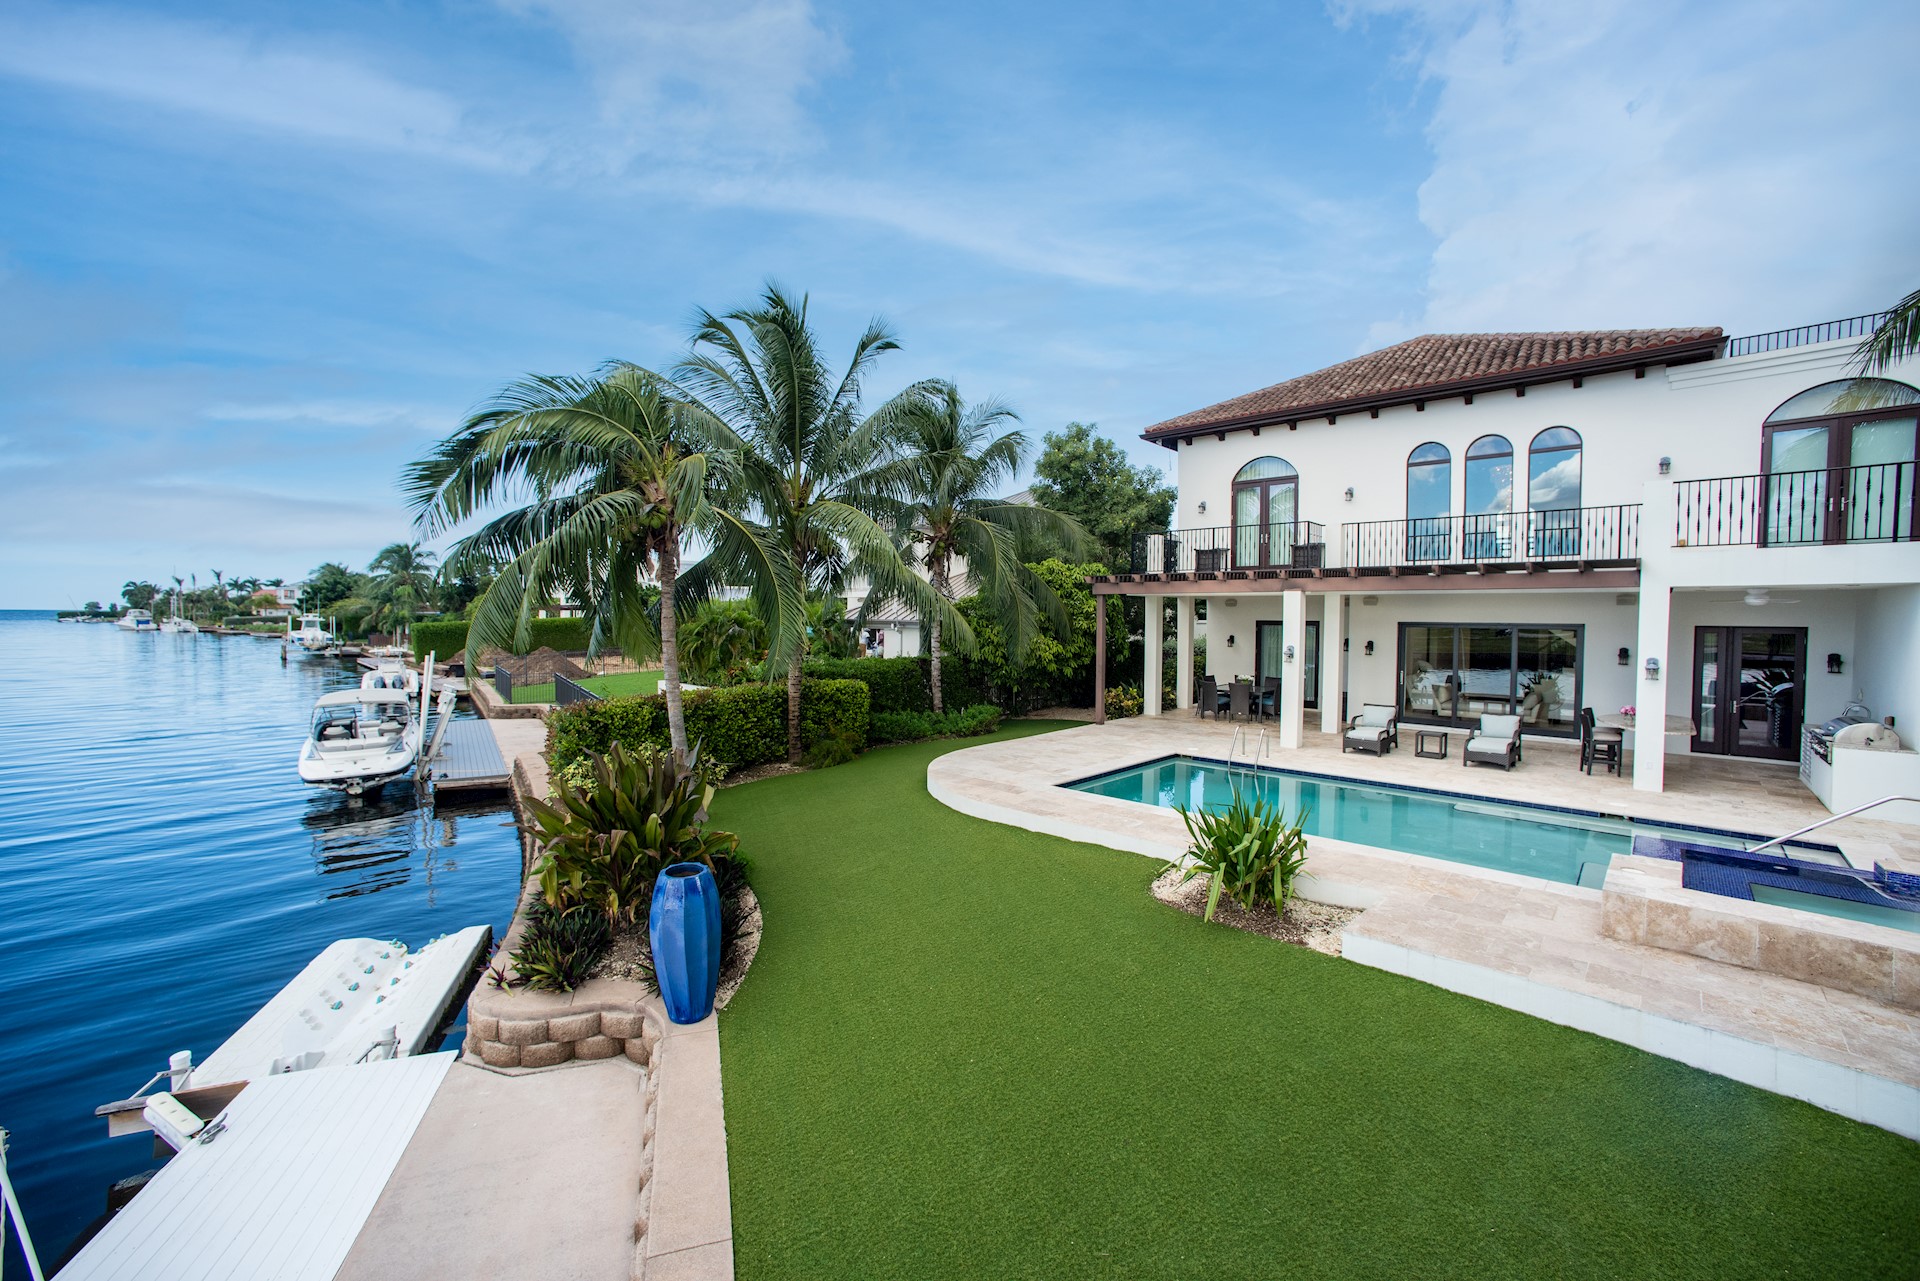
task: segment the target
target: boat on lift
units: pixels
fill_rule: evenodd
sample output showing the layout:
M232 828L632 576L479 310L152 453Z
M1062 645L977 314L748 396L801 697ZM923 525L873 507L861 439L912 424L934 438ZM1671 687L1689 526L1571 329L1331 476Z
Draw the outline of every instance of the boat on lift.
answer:
M334 635L330 632L321 616L308 613L290 618L287 636L288 643L309 653L323 653L336 644Z
M424 716L414 716L414 697L403 689L372 689L354 688L325 694L315 703L309 735L297 761L302 781L355 795L411 773L417 763L424 727Z
M156 632L158 627L151 613L146 609L128 608L115 622L115 626L123 630L142 633Z

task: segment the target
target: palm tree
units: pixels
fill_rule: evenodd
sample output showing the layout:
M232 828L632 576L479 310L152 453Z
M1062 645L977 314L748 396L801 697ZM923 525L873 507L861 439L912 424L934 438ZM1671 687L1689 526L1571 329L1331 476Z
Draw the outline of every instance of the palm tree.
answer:
M898 458L903 418L926 399L929 384L915 384L864 417L860 405L861 382L878 356L899 346L882 322L872 321L856 342L850 363L838 373L830 367L807 320L807 299L794 300L770 282L757 306L717 316L703 311L696 322L693 353L675 369L675 385L739 465L728 481L729 503L754 517L754 533L780 555L744 561L735 546L716 545L698 568L700 587L723 583L745 587L768 627L772 661L787 666L789 761L800 760L801 669L808 649L804 602L809 591L827 590L853 571L862 573L912 604L964 628L952 606L914 576L888 534L900 514L896 495L886 489L887 468Z
M369 564L368 626L393 632L417 618L420 606L431 602L435 579L435 558L420 542L391 544L381 550Z
M1024 564L1018 550L1042 537L1078 555L1087 553L1091 541L1074 518L1036 505L1013 503L993 495L1020 472L1030 447L1025 435L1015 429L995 434L1019 420L1010 408L991 400L967 407L956 387L941 383L905 421L907 451L880 480L884 489L904 495L899 532L908 543L907 560L926 575L940 601L953 601L955 562L964 560L966 576L1006 636L1010 656L1018 663L1043 617L1058 631L1067 625L1064 610L1054 591ZM936 715L944 710L941 663L946 641L942 609L922 616L929 635L931 694ZM950 638L956 653L971 653L975 643L963 619Z
M460 540L447 559L455 567L497 566L497 574L474 603L469 633L470 652L488 645L521 652L530 644L530 621L542 602L559 594L586 606L593 621L590 644L595 652L609 641L633 655L662 654L671 749L684 758L687 746L682 700L675 597L685 531L695 529L742 564L753 562L755 533L709 502L709 489L725 464L706 448L699 421L671 399L655 376L630 364L612 363L590 377L530 377L508 386L459 430L408 469L403 482L420 528L432 534L449 530L488 506L524 494L531 499ZM657 581L664 602L655 625L642 578Z
M1920 290L1915 290L1902 299L1888 312L1880 325L1856 349L1855 360L1862 373L1872 374L1884 372L1894 364L1920 350Z

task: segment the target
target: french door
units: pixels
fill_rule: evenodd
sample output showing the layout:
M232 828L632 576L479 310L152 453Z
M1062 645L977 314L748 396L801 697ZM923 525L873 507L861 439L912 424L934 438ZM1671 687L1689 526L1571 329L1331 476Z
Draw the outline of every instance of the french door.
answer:
M1916 458L1920 456L1920 417L1910 409L1853 414L1836 420L1768 425L1765 442L1766 492L1766 541L1774 546L1913 540L1916 505Z
M1693 720L1697 729L1691 743L1693 752L1781 760L1798 759L1803 714L1807 628L1714 626L1696 628L1694 652Z
M1294 544L1297 538L1298 477L1291 476L1238 483L1233 492L1234 511L1233 562L1236 569L1285 568L1293 565Z
M1266 677L1285 677L1282 623L1265 621L1256 623L1255 675L1256 689L1263 689ZM1308 708L1318 708L1318 688L1321 623L1309 620L1305 625L1304 655L1299 656L1300 679L1304 682L1304 705Z

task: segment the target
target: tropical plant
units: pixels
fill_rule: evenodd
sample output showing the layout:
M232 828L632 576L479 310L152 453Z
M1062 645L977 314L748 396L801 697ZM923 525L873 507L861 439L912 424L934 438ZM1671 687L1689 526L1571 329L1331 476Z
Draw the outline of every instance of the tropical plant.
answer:
M610 642L635 658L661 654L672 748L686 753L676 608L660 608L656 620L643 580L652 579L665 602L675 602L684 533L695 528L738 564L750 564L765 551L756 531L708 502L716 464L698 417L683 412L654 375L629 364L615 363L588 377L532 377L511 385L407 472L403 483L421 529L442 533L516 493L531 492L531 501L490 521L458 542L447 560L460 572L485 566L498 572L473 605L468 652L491 646L523 653L528 647L531 618L556 594L583 605L593 622L591 652Z
M1012 410L992 400L967 407L954 385L935 383L904 417L905 454L879 478L881 487L902 497L896 533L906 546L905 559L924 573L940 602L955 600L955 567L962 561L971 590L1004 639L1011 658L1019 663L1043 621L1057 633L1068 626L1064 610L1054 590L1021 560L1021 548L1045 543L1083 555L1092 545L1075 519L1047 508L994 496L1021 471L1028 448L1023 432L1002 429L1019 420ZM976 642L963 614L949 639L945 633L945 610L935 609L920 617L928 632L934 712L943 711L941 661L950 638L956 653L971 656Z
M301 610L307 612L325 612L341 601L362 595L362 578L343 565L331 561L319 566L309 574L299 593L298 603Z
M368 565L368 579L364 598L366 602L365 621L369 627L393 632L414 621L431 605L436 573L435 557L418 542L391 544L381 550Z
M714 787L698 778L698 748L649 761L615 744L605 755L592 757L592 787L577 787L562 776L554 778L554 794L547 800L529 799L528 807L542 852L534 870L546 902L556 908L587 905L601 912L615 927L629 922L648 904L656 877L669 863L703 861L719 878L723 865L737 851L737 836L705 827Z
M595 759L589 754L556 768L555 773L581 792L592 793L598 786ZM698 782L718 788L730 771L728 765L703 753L700 758L688 764ZM658 767L670 756L670 750L642 741L634 744L623 745L628 754L650 769Z
M1051 559L1028 567L1056 594L1066 614L1068 627L1057 633L1039 632L1018 659L989 602L973 596L960 603L960 610L971 622L977 641L976 665L980 674L996 691L996 700L1014 710L1069 701L1090 700L1096 629L1095 609L1105 607L1107 614L1110 662L1127 642L1121 603L1118 597L1095 598L1088 580L1109 571L1101 563L1073 564Z
M1105 714L1111 719L1122 719L1140 716L1144 710L1144 697L1139 688L1132 686L1121 686L1107 689L1105 696Z
M872 714L869 733L874 742L909 742L938 737L957 737L974 736L991 732L999 727L1002 717L1001 709L990 704L979 704L938 715L907 711L880 712Z
M583 984L611 948L613 935L608 916L585 905L559 909L538 897L529 905L519 946L512 956L513 970L526 986L535 990L570 991Z
M825 769L849 763L857 757L863 744L849 732L839 732L821 736L805 754L804 761L810 769Z
M157 585L141 580L132 580L124 584L120 594L130 608L151 609L159 592Z
M1874 331L1856 348L1855 363L1862 373L1873 374L1884 372L1900 361L1920 351L1920 290L1915 290L1897 302Z
M758 670L768 654L767 628L757 612L744 601L707 600L700 603L680 626L680 651L684 670L695 682L706 685L731 685L747 679Z
M1179 809L1192 841L1185 858L1168 864L1168 870L1183 868L1180 884L1204 874L1210 881L1204 920L1211 920L1222 896L1248 910L1267 904L1282 912L1293 894L1295 881L1307 860L1304 812L1290 824L1278 806L1259 797L1250 798L1237 790L1225 810Z
M835 590L853 573L863 574L883 592L893 592L917 610L941 613L950 627L958 614L906 565L891 536L901 512L888 466L900 456L903 419L925 402L930 384L915 384L866 415L860 404L862 383L878 357L899 345L877 319L860 335L845 369L831 368L807 318L807 304L769 283L758 306L717 316L703 311L695 327L693 353L675 369L675 384L738 466L725 485L729 509L752 514L752 523L737 532L753 536L718 539L694 576L703 592L723 583L745 587L768 629L772 661L787 667L788 760L801 760L802 665L808 650L805 603L808 592Z

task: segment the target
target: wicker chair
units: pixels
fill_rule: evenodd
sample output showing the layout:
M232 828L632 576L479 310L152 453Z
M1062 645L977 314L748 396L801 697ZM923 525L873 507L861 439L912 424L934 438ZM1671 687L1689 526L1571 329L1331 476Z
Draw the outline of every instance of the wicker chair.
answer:
M1476 763L1499 765L1508 771L1521 760L1520 732L1521 718L1515 715L1482 714L1479 726L1468 740L1462 755L1464 767Z
M1193 709L1195 716L1214 716L1217 720L1218 710L1218 686L1216 678L1212 676L1203 676L1198 682Z
M1231 719L1238 720L1244 717L1250 717L1253 712L1253 686L1250 681L1234 680L1229 688L1229 715Z
M1369 752L1379 757L1398 745L1396 710L1391 705L1363 704L1362 712L1351 718L1343 735L1342 744L1343 754L1348 751Z

